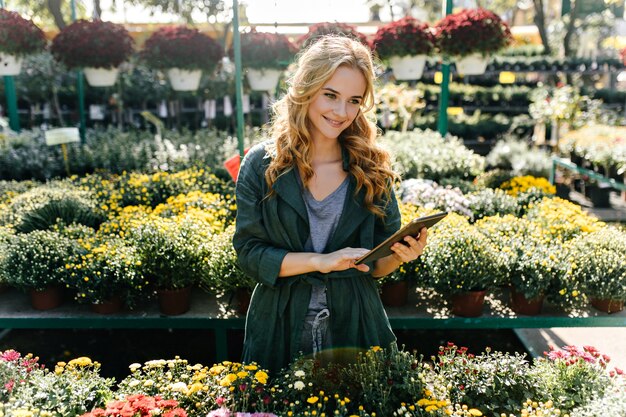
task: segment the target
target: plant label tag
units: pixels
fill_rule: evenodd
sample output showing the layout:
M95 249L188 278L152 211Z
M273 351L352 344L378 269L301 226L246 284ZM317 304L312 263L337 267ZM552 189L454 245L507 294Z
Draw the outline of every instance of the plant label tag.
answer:
M78 128L59 128L57 129L52 129L45 132L45 140L47 145L51 146L68 143L76 142L80 142L79 132Z
M105 117L104 112L104 106L98 105L90 105L89 110L90 119L93 120L104 120Z

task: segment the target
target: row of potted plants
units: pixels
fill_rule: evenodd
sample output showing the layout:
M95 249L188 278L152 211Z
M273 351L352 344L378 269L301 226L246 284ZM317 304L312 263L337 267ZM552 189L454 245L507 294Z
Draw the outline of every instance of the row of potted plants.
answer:
M130 373L120 381L101 376L101 364L86 356L59 363L49 370L30 354L23 356L15 350L0 351L0 373L5 383L0 389L0 412L7 416L102 417L162 415L172 417L208 417L347 416L462 417L498 416L517 417L555 417L561 415L580 417L621 416L626 410L625 382L622 370L610 367L610 358L591 346L554 348L532 361L519 354L502 353L488 348L476 355L448 341L435 355L428 359L392 346L384 348L374 346L363 352L350 352L343 361L324 364L309 358L299 358L277 374L271 375L256 364L225 361L209 366L194 364L178 357L169 360L157 359L129 365Z
M52 284L61 284L74 290L76 301L100 304L118 295L126 299L126 304L131 307L137 299L147 299L156 290L183 290L187 295L191 286L200 285L209 292L221 293L241 288L249 290L255 285L237 266L231 242L235 206L227 188L202 172L194 170L175 174L133 174L110 180L95 176L75 180L76 186L39 186L19 194L4 195L2 204L3 238L2 274L6 283L25 290L41 290ZM414 180L406 181L400 196L404 201L405 222L426 210L454 210L481 220L471 225L468 218L454 213L432 232L431 244L417 263L408 265L392 279L411 279L445 294L487 289L511 284L532 299L545 294L556 303L565 306L583 304L586 298L611 298L619 305L626 297L623 290L625 267L619 255L626 248L623 231L609 228L583 213L577 205L560 200L544 199L555 190L544 178L516 177L499 186L508 193L485 190L469 194L467 201L472 201L464 210L462 203L466 198L459 191L428 192ZM588 251L599 251L593 262L573 270L570 260L584 258ZM610 241L613 246L604 252L600 245L589 248L583 242ZM597 262L613 263L611 270L599 275ZM522 253L522 247L536 250ZM556 252L567 256L553 257Z
M495 13L482 9L467 9L444 18L431 30L427 25L409 17L382 26L372 40L372 47L382 59L387 60L395 67L400 61L409 62L405 73L397 72L404 70L394 69L397 79L419 79L424 64L425 56L434 52L435 44L443 56L472 59L494 53L508 45L512 38L508 27ZM53 40L51 49L55 57L70 68L85 68L89 83L96 86L113 85L117 68L133 53L133 40L123 26L109 22L79 20L64 28ZM153 33L146 42L141 55L152 68L167 70L175 89L196 90L189 85L179 84L182 75L193 69L195 79L200 79L197 70L212 71L224 55L223 48L216 41L194 29L180 26L162 28ZM253 30L242 35L242 64L253 71L282 70L288 65L296 51L295 46L283 35L272 33L259 33ZM44 47L43 36L30 21L25 20L15 13L6 12L4 19L7 24L3 28L5 40L10 41L12 37L21 36L24 40L1 50L19 56L32 53ZM349 31L336 24L315 27L300 44L305 45L311 40L324 33L344 33ZM469 69L461 69L462 63L457 62L457 70L470 75ZM419 64L412 57L420 54ZM30 31L22 30L27 24L31 27ZM4 75L16 75L18 69ZM96 81L96 75L102 75L101 81ZM267 88L253 85L253 89L263 89Z

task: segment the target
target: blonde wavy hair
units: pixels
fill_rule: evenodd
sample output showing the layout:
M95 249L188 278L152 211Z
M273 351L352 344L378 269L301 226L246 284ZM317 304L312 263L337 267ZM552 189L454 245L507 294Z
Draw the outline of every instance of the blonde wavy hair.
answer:
M311 164L312 152L312 141L307 113L310 105L318 93L339 67L343 66L361 71L365 79L366 87L360 111L351 125L341 133L339 139L349 155L349 172L356 180L355 196L361 189L365 190L364 204L369 211L380 217L384 215L383 207L379 204L384 198L388 199L392 182L398 178L391 168L390 155L375 143L378 132L376 126L368 117L374 106L374 65L369 49L360 43L349 38L330 35L322 37L302 52L298 58L296 72L288 81L288 93L273 105L274 115L270 129L270 134L274 141L270 152L272 159L265 174L270 190L269 196L273 195L272 186L279 176L297 167L303 175L302 181L305 185L315 175Z

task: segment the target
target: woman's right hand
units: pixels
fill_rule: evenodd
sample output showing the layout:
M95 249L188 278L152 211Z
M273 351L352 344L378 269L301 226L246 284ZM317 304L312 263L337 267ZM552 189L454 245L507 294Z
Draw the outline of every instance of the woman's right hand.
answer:
M370 250L362 248L352 248L348 247L328 254L317 254L313 260L316 268L319 272L326 273L337 271L341 271L354 268L362 272L369 272L369 267L365 264L355 265L355 261L367 253Z

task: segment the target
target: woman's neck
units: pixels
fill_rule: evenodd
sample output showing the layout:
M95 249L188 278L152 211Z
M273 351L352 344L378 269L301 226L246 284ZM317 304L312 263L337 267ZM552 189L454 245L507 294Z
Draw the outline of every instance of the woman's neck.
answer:
M335 162L340 161L342 157L342 150L338 140L332 141L316 141L314 140L312 145L312 155L311 160L312 164L319 164Z

